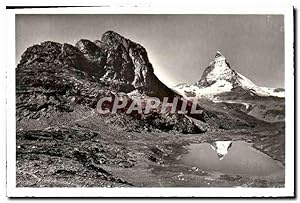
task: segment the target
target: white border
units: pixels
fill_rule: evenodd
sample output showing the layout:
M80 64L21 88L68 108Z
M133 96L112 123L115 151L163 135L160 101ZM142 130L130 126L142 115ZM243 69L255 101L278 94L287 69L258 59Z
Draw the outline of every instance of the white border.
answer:
M175 5L170 8L170 4L155 6L151 6L147 5L143 7L126 6L122 7L116 6L105 7L79 8L38 9L31 9L9 10L5 10L5 27L6 31L5 39L7 51L5 54L7 75L7 176L7 196L12 197L105 197L285 197L294 195L294 90L293 59L293 10L292 6L271 6L254 5L240 6L223 3L225 4L213 5L204 4L200 6ZM285 77L286 99L286 156L285 167L286 171L285 188L184 188L16 188L16 141L15 77L15 14L34 14L40 14L280 14L284 15L285 47Z

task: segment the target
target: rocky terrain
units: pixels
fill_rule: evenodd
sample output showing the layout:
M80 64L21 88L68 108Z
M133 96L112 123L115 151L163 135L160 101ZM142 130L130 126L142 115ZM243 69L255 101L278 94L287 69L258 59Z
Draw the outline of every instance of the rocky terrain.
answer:
M138 97L145 101L150 97L158 97L162 103L163 97L172 98L176 97L183 98L180 93L169 88L161 82L155 74L155 70L148 58L146 48L112 31L108 31L98 40L92 41L85 39L80 40L74 45L57 43L49 41L29 47L24 53L16 69L16 77L17 161L17 187L106 187L159 186L232 186L257 187L281 187L285 182L255 177L225 174L217 174L212 171L206 171L183 164L178 157L187 152L189 144L222 140L242 140L253 143L255 148L284 164L284 117L277 116L281 114L270 106L264 108L270 112L263 117L257 106L253 107L237 106L228 100L216 102L206 99L201 100L198 107L203 111L200 115L171 113L160 114L155 111L141 115L134 112L130 114L124 113L127 106L114 114L99 114L96 110L98 99L105 97L127 97L131 103ZM200 85L209 85L209 80L201 78ZM269 121L275 117L274 123Z

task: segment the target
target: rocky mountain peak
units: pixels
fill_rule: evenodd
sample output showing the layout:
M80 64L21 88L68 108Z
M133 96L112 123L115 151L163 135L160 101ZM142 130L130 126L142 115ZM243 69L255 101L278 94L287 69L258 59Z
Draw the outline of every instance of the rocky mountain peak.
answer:
M200 80L195 84L201 87L207 87L212 85L219 81L228 82L234 84L237 78L237 73L233 70L231 68L224 55L219 51L218 50L213 61L211 61L209 65L205 70Z
M82 39L78 41L75 45L83 54L94 54L94 53L99 51L101 50L99 46L98 46L94 43L91 41L87 39Z
M220 57L224 57L225 58L219 50L216 52L215 59Z
M43 67L58 69L58 67L70 70L75 69L82 71L101 83L116 89L117 91L121 91L128 93L135 90L141 94L145 94L151 96L161 97L173 95L175 93L162 83L155 75L152 65L149 60L146 50L144 47L128 39L113 31L107 31L102 35L101 40L96 40L93 42L87 39L81 39L74 46L66 43L62 44L48 41L28 48L22 56L21 60L18 67L22 69L28 69L30 64L33 72L44 71ZM41 67L41 70L38 70L34 67Z
M160 97L175 94L159 80L154 73L153 67L148 58L146 50L144 47L128 39L113 31L106 31L102 36L101 41L96 42L98 46L105 47L107 56L107 60L104 69L105 69L105 73L102 79L107 81L112 81L125 82L133 86L133 88L137 90L141 93L144 93L151 96L156 96Z
M200 80L192 85L184 84L179 85L174 87L175 90L186 97L191 98L196 97L203 98L203 97L211 99L216 98L250 98L254 96L271 96L284 98L284 89L280 89L265 87L260 87L256 85L250 80L246 77L232 69L230 65L224 55L219 51L217 51L213 60L209 64L209 65L204 71L202 75Z
M107 47L115 48L121 45L124 47L126 51L128 51L131 44L136 44L134 43L128 39L113 31L107 31L102 35L101 40Z

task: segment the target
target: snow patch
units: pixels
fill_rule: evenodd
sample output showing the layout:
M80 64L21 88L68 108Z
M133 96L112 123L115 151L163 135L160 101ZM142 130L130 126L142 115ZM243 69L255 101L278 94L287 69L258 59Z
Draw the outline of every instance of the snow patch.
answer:
M208 87L204 88L199 88L198 86L194 85L188 85L177 87L179 86L174 87L174 90L180 94L187 98L211 98L211 100L214 96L215 95L226 92L230 92L233 87L231 83L225 80L217 80L215 83ZM192 94L194 96L189 96Z

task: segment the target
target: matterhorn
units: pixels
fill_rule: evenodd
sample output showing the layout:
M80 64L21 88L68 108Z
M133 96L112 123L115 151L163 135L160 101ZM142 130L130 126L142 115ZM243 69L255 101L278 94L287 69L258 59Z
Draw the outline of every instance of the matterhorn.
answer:
M214 99L216 96L220 96L226 94L233 94L251 96L265 97L269 96L280 97L284 97L284 90L280 88L275 88L261 87L256 85L250 80L246 77L236 71L232 69L229 63L221 52L217 50L214 60L210 62L208 67L204 71L200 80L192 85L186 84L186 83L175 86L174 89L185 97L194 97Z

